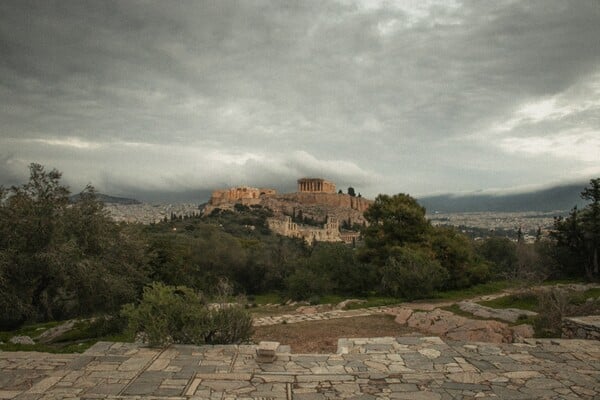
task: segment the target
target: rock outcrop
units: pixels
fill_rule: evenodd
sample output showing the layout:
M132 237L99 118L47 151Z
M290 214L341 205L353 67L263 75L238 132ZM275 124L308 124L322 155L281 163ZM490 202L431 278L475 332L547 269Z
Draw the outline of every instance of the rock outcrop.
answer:
M487 307L470 301L463 301L458 303L459 308L463 311L468 312L480 318L498 319L512 323L516 322L521 318L526 317L537 316L536 312L514 308L507 308L499 309Z
M373 201L360 197L354 197L346 194L328 193L292 193L266 197L261 201L261 205L270 209L277 215L297 216L301 214L302 218L318 221L324 221L328 217L337 219L340 223L347 223L351 225L357 224L361 225L366 223L363 214L369 207Z
M396 322L424 332L453 340L462 341L490 342L499 343L511 343L517 338L531 337L533 334L533 330L524 326L512 328L508 326L508 324L492 320L476 320L456 315L449 311L438 309L431 311L416 311L406 308L401 308L393 312L396 317Z

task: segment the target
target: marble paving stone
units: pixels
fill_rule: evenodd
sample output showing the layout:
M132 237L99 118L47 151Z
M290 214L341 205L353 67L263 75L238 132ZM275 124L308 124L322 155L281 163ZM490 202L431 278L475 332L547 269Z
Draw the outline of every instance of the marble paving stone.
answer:
M523 344L499 344L447 342L435 337L404 337L398 338L340 339L343 352L336 354L301 354L280 353L272 364L260 364L255 361L256 347L251 345L237 346L173 346L164 350L147 348L136 344L101 342L82 355L65 357L40 353L25 355L0 353L0 398L14 398L26 400L78 398L85 399L138 400L144 398L159 400L245 399L249 400L266 399L283 400L296 399L472 399L493 397L499 399L525 399L538 398L591 399L600 398L600 342L537 339Z

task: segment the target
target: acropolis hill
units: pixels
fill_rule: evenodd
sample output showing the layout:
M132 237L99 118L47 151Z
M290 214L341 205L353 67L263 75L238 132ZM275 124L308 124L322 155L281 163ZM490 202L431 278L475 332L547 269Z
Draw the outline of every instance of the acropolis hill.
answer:
M303 237L307 240L329 241L352 240L353 235L345 234L338 229L341 224L351 226L355 224L362 225L366 222L362 214L373 202L364 198L336 192L336 185L332 182L319 178L302 178L297 180L298 188L296 193L279 194L273 189L242 186L214 191L203 212L206 216L217 209L228 210L233 210L236 204L265 207L273 211L275 217L269 221L270 228L277 233L289 236ZM291 217L300 215L306 219L323 222L323 228L307 227L292 222Z

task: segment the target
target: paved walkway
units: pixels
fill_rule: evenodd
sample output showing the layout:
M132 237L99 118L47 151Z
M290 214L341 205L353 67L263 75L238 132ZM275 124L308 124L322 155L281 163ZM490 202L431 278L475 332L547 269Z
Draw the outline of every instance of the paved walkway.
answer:
M429 311L454 304L456 302L409 302L397 305L372 307L349 310L340 310L338 309L320 312L308 313L294 313L282 314L253 318L253 326L264 326L275 325L283 323L296 323L308 321L316 321L343 318L347 318L360 317L381 314L397 315L399 309L405 309Z
M82 355L57 355L41 353L0 352L0 399L180 399L201 400L208 399L285 400L298 399L468 399L491 397L505 399L598 399L600 395L600 342L577 340L533 340L522 344L450 343L435 337L403 337L367 339L340 339L337 354L293 354L280 352L274 363L257 363L255 346L172 346L166 349L152 349L129 343L99 342Z
M253 326L262 326L275 325L283 323L296 323L308 321L314 321L375 315L384 313L395 315L400 308L415 310L429 311L459 303L469 304L472 312L476 308L479 312L487 308L487 314L479 315L486 318L496 318L506 320L505 316L508 312L504 309L495 310L476 304L478 302L491 300L506 296L518 291L515 289L508 289L493 294L478 296L464 300L432 302L421 302L421 301L402 303L397 305L363 308L354 310L334 310L304 314L302 313L292 313L269 316L259 317L254 318ZM600 288L599 284L559 284L554 286L575 291L583 291L595 288ZM517 317L521 314L530 315L536 314L525 310L510 309ZM550 286L533 287L533 289L549 289ZM512 323L514 318L508 318Z
M283 323L296 323L308 321L316 321L343 318L347 318L367 316L376 314L389 313L393 312L394 307L371 307L369 308L365 308L353 310L335 310L305 314L300 313L284 314L254 318L253 323L254 326L264 326L275 325Z

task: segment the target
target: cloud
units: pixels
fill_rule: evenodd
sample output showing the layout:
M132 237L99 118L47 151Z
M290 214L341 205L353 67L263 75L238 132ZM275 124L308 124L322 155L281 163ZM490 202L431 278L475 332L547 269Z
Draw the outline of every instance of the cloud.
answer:
M549 155L562 158L569 159L576 155L579 161L597 164L600 153L600 137L598 132L585 132L576 131L572 132L561 132L551 136L537 136L522 138L511 137L503 139L499 146L509 153L518 152L537 156L542 155Z
M200 143L187 145L131 142L99 142L89 143L76 140L65 141L47 140L12 139L3 143L5 148L12 151L20 149L24 157L18 166L22 168L30 162L44 158L47 168L55 168L65 172L64 178L75 192L90 182L101 191L122 195L136 193L187 192L209 193L217 188L245 185L276 188L283 191L294 190L296 179L306 176L325 177L343 185L354 185L367 189L377 174L362 169L351 161L320 159L305 151L296 151L279 153L230 151ZM10 168L11 176L15 176L15 168ZM21 149L27 144L27 153ZM13 161L6 158L6 164Z
M90 180L121 191L147 189L155 192L230 184L285 185L303 175L322 175L342 185L360 186L363 193L461 191L492 187L508 187L584 174L599 165L576 140L595 146L592 136L599 131L600 57L598 46L600 11L595 0L547 0L487 2L476 0L452 1L205 2L115 1L77 1L52 2L0 1L0 145L17 163L35 161L57 167L77 182Z

